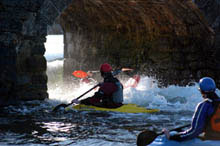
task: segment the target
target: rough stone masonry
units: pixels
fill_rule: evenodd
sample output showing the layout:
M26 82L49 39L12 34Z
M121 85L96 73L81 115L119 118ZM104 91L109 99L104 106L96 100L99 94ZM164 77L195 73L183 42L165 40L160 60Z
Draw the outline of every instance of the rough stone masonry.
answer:
M45 51L44 42L46 42L47 29L48 25L52 25L56 18L60 16L65 38L65 52L74 52L75 47L70 47L79 43L71 36L79 35L89 41L88 45L89 51L82 48L85 52L89 52L83 60L93 60L100 56L99 64L107 58L115 66L120 66L124 65L136 68L150 75L157 77L164 85L174 84L185 85L191 80L197 81L201 76L212 76L216 81L219 88L220 83L219 46L219 9L219 0L194 0L197 6L193 4L191 0L135 0L126 0L125 2L112 0L44 0L0 0L0 106L12 104L17 100L41 100L48 98L47 87L47 77L46 72L47 66L47 62L44 56ZM67 60L64 66L73 65L76 67L79 62L72 64L71 60L76 60L73 56L81 57L80 51L73 54L64 54ZM64 69L64 74L68 74L68 69ZM92 67L97 66L97 64L91 64ZM89 67L85 64L84 69ZM132 52L130 57L128 51Z
M46 41L47 30L47 26L53 24L54 21L69 4L73 0L0 0L0 52L0 71L0 105L2 106L14 103L16 99L26 100L43 99L48 98L47 87L47 77L46 73L47 63L45 57L43 56L45 52L44 42Z

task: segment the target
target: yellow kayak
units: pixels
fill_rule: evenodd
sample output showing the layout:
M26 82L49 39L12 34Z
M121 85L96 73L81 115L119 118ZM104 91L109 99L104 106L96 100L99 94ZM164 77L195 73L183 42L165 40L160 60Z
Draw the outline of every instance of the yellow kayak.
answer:
M77 104L79 105L74 105L71 107L67 107L66 110L70 110L71 108L74 109L78 110L91 111L109 111L114 112L131 113L152 113L157 112L160 110L158 109L147 109L143 107L139 106L135 104L125 104L118 108L106 108L98 107L89 105Z

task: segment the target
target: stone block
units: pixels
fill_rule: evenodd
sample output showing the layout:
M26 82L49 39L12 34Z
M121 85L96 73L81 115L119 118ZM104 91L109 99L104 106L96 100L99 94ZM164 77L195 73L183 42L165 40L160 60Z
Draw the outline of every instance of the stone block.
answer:
M32 77L32 84L45 84L46 86L48 79L48 78L46 74L47 73L44 73L40 74L36 74L32 75L31 79Z
M46 72L47 62L44 56L39 55L35 55L33 56L27 57L25 61L26 65L26 70L29 72L35 73L40 72L44 72L45 70Z
M49 97L48 93L44 91L45 92L37 91L30 91L26 92L19 92L18 94L18 98L21 100L27 101L34 100L43 100L48 98Z
M65 8L74 0L50 0L53 5L60 11L58 12L62 12L64 8Z
M6 10L8 11L0 11L0 19L10 19L8 18L12 19L15 19L24 21L27 20L30 14L28 11L23 10L19 10L12 8L8 9Z
M37 44L32 47L34 48L31 48L31 55L44 55L44 54L46 50L44 44Z
M32 90L37 91L47 91L47 85L45 84L32 84L31 87Z
M20 88L24 88L31 85L31 79L30 75L22 74L17 74L17 84L19 87Z
M1 0L1 3L6 7L12 7L21 9L26 10L33 11L31 12L36 11L41 7L42 3L45 0Z
M6 47L5 45L1 45L1 41L0 43L0 50L1 48L0 56L3 57L12 56L16 57L16 53L15 48L11 47Z
M43 15L44 19L47 19L47 24L51 24L49 25L53 24L53 23L57 17L58 17L60 13L59 11L55 6L50 0L45 0L43 4L40 11L40 12L42 18Z
M20 20L16 19L0 19L0 32L17 32L17 33L22 31L22 22Z
M6 68L10 68L13 67L11 68L15 67L16 63L16 56L0 56L0 67Z

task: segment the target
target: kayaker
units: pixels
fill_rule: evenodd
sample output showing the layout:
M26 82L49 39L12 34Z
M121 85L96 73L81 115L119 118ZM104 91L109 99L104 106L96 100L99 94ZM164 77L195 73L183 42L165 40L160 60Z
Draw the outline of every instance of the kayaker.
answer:
M192 119L191 128L183 132L179 132L179 133L173 135L169 133L170 132L166 129L162 129L168 139L170 140L181 141L189 140L197 137L201 134L203 133L204 134L201 138L205 140L207 139L212 140L220 140L220 99L216 93L215 94L216 86L215 82L212 78L208 77L205 77L200 79L199 84L199 89L204 100L198 104L195 111Z
M89 72L88 70L87 75L86 77L81 79L82 84L83 83L87 83L87 84L92 82L93 81L95 80L93 79L92 78L93 74L90 70Z
M100 73L104 80L104 82L100 84L100 87L98 91L96 92L95 92L94 96L88 98L80 101L76 100L73 100L73 103L79 104L77 103L88 105L92 105L100 107L112 108L116 108L121 106L123 101L123 87L119 80L115 77L114 76L112 72L112 66L107 63L105 63L100 66Z

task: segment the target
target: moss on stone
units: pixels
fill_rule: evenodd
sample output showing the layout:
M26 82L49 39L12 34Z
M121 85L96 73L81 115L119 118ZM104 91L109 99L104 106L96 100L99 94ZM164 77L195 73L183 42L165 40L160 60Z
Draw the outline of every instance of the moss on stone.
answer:
M169 83L174 77L176 81L180 81L180 71L184 71L190 75L190 67L187 67L191 61L201 61L198 56L201 56L204 52L208 51L212 52L207 48L212 42L212 36L213 34L197 7L189 0L167 0L163 1L159 0L116 0L74 0L72 3L61 16L62 20L62 25L65 31L73 34L79 31L84 34L84 43L88 43L88 48L92 48L93 55L84 54L85 61L96 60L88 63L93 64L97 64L101 62L108 62L116 66L127 66L140 69L143 72L150 69L159 78L165 79L170 76L170 79L166 79ZM192 65L195 72L198 68L197 65ZM196 52L193 56L190 54ZM67 48L71 50L75 48ZM206 56L202 58L205 60ZM87 66L85 62L83 63Z

